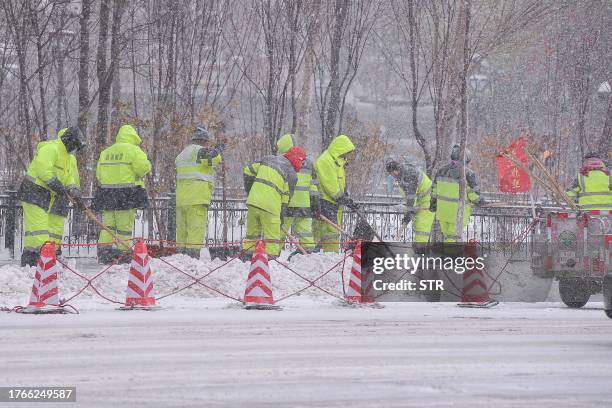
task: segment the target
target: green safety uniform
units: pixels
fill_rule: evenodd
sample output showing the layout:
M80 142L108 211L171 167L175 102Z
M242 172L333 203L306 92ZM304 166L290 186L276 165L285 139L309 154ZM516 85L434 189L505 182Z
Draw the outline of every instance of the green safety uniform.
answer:
M329 219L341 226L342 220L342 210L337 200L345 194L346 184L345 168L346 162L345 155L355 150L355 146L348 136L344 135L340 135L333 139L326 150L319 156L314 165L319 186L319 191L321 198L321 213ZM314 220L314 231L315 241L320 244L324 251L329 252L337 252L340 248L340 234L334 227L320 220Z
M570 188L566 194L574 199L581 210L612 210L612 198L611 177L602 170L591 170L585 175L579 173Z
M43 244L48 241L61 242L63 234L63 220L68 211L67 196L58 194L48 185L58 181L65 187L70 186L78 172L76 158L71 166L72 155L68 153L61 139L66 129L62 129L58 134L58 139L41 142L37 145L37 151L27 170L26 174L18 192L18 199L22 201L24 217L24 253L38 254ZM61 232L57 226L61 218ZM71 172L71 167L76 170Z
M221 162L222 158L218 148L206 148L196 144L190 144L176 157L175 162L177 175L176 192L176 231L177 251L182 252L194 251L193 255L198 255L205 238L208 221L208 210L214 190L214 172L217 165Z
M270 155L248 166L244 170L245 189L248 195L246 203L247 207L246 239L243 243L243 248L248 252L252 252L255 245L253 241L261 238L279 242L265 242L268 255L276 256L280 254L281 247L280 242L283 238L281 234L281 223L286 213L288 204L293 193L297 182L297 175L290 161L283 156L274 156Z
M406 200L407 212L412 218L413 242L421 243L425 243L429 242L432 227L435 215L430 209L430 205L432 188L432 181L423 171L408 163L404 164L399 164L398 169L400 173L397 182Z
M147 208L148 200L144 185L144 176L151 171L151 164L146 154L139 146L143 142L132 125L122 125L118 132L115 143L101 152L96 169L96 177L99 185L94 198L94 208L102 211L103 224L115 233L122 240L131 241L136 209ZM115 240L107 231L101 230L98 244L109 244ZM115 243L112 245L123 250L129 249L128 245ZM110 247L101 245L97 251L100 257L100 251Z
M457 236L456 229L456 221L460 200L459 190L460 170L460 162L455 160L439 169L434 179L432 194L432 201L435 208L435 217L438 221L444 238L444 242L457 242L463 237ZM472 170L466 167L465 169L466 185L466 196L463 214L463 227L467 226L471 215L472 203L477 204L482 202L475 174Z
M316 177L314 177L314 168L311 160L305 160L300 170L297 174L297 181L294 192L289 201L286 216L284 217L283 228L286 231L290 231L295 238L299 240L300 245L307 251L313 251L315 246L312 223L312 219L311 200L313 203L319 200L319 195L317 185ZM296 145L293 134L286 134L277 141L278 154L283 154Z

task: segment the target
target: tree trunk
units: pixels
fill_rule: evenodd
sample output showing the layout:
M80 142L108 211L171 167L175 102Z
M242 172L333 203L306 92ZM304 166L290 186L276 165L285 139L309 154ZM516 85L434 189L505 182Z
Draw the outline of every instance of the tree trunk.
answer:
M100 4L100 24L98 36L98 42L96 58L96 71L98 83L98 104L95 149L93 159L96 160L106 144L107 138L108 107L110 91L110 82L106 81L107 71L107 62L108 34L110 11L110 6L109 1L102 0Z
M63 120L63 110L65 103L66 96L65 85L65 77L64 66L65 54L63 50L63 36L58 34L55 40L53 53L56 64L57 72L56 111L56 130L60 129L66 125ZM65 10L63 7L54 30L57 32L63 28L65 23Z
M36 32L37 39L36 40L36 51L38 67L37 68L37 74L39 90L41 119L42 121L40 131L41 129L41 137L46 139L48 130L47 110L45 94L45 87L44 68L45 64L44 57L44 50L42 42L42 37L44 33L38 31L39 29L37 15L37 10L33 10L32 23Z
M611 151L612 131L612 96L608 96L608 105L606 117L600 141L597 145L603 153L609 154L610 149ZM612 84L612 78L608 83ZM608 166L611 164L607 162Z
M99 90L98 95L98 119L96 137L96 153L94 158L98 157L101 151L107 143L108 127L108 113L114 68L116 68L119 57L119 33L122 13L123 11L123 0L115 0L113 9L112 18L110 60L109 66L107 67L108 22L110 11L109 2L103 1L101 5L100 14L100 29L97 54L97 74Z
M335 0L334 18L335 22L333 35L331 40L330 49L330 79L328 84L329 92L329 99L326 111L325 126L323 130L323 138L322 143L325 148L335 135L336 124L340 101L340 77L339 73L340 51L342 43L344 26L347 18L349 4L349 0Z
M121 82L120 71L117 66L113 71L112 89L111 104L112 108L111 113L111 135L117 132L120 125L121 113Z
M89 22L91 11L91 0L83 0L81 13L79 17L80 34L79 47L79 62L78 85L79 98L78 117L78 126L82 134L86 137L87 133L89 102L89 47L90 43Z
M425 161L426 172L431 175L433 170L433 165L431 157L429 153L426 141L419 128L418 123L418 79L417 75L415 50L417 46L415 37L416 21L414 14L414 0L408 0L408 18L409 28L410 50L409 49L410 59L411 87L411 107L413 131L416 139L423 152Z
M469 44L470 14L471 14L471 0L462 0L459 22L457 23L463 26L461 39L463 44L462 51L463 61L461 73L458 77L460 80L459 86L461 123L460 134L460 149L459 158L460 162L459 189L459 202L456 223L456 236L461 240L463 229L463 222L466 199L465 156L465 150L467 139L468 127L467 84L470 59Z

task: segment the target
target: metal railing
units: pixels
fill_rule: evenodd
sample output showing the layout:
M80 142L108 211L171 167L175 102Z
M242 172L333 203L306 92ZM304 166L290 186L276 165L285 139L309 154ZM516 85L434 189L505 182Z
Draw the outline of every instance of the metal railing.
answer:
M485 245L508 244L527 228L532 219L530 206L517 205L492 208L474 208L465 238L475 239ZM246 218L247 210L244 199L228 199L224 201L215 198L210 205L206 241L206 245L220 245L240 242L246 236ZM175 205L173 196L152 199L150 208L138 211L134 227L134 236L172 241L175 239ZM360 208L372 226L384 240L394 241L398 235L402 241L409 241L413 235L410 227L401 232L401 222L404 212L399 199L395 204L387 201L361 203ZM67 219L63 241L63 252L68 256L95 256L96 252L95 246L99 233L99 227L81 212L71 211ZM22 251L23 243L22 211L13 191L0 196L0 243L11 258ZM352 232L358 220L357 215L351 211L345 211L341 225L345 231ZM434 228L435 239L440 239L440 233ZM349 236L342 236L341 241L350 240Z

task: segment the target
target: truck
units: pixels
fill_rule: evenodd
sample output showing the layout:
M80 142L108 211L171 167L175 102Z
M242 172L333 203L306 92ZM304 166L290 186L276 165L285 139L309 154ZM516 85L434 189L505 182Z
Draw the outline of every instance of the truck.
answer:
M588 302L590 296L604 291L606 302L612 302L612 266L612 213L606 210L592 210L590 211L539 211L532 235L531 246L531 266L533 274L540 278L553 278L559 281L559 293L562 301L570 308L580 308ZM606 312L609 317L612 312L612 305L606 303Z

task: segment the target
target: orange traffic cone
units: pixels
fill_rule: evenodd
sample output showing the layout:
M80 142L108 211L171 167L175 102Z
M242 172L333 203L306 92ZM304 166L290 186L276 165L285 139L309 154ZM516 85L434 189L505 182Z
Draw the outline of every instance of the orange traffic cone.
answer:
M472 307L485 308L492 307L498 304L498 302L490 298L484 275L483 269L479 269L475 267L465 271L463 275L463 281L462 298L458 306L463 307ZM477 258L476 244L476 240L470 240L466 246L465 251L466 258Z
M28 306L19 310L19 312L24 313L38 314L45 313L66 313L64 307L60 305L59 297L58 274L60 267L57 263L55 244L52 242L47 242L42 246L39 259L36 268L30 300Z
M361 241L357 242L353 251L353 262L348 287L345 294L345 300L352 303L371 305L375 303L373 298L370 293L371 291L371 282L368 282L368 279L363 279L361 264Z
M126 294L125 306L120 308L123 310L134 310L132 309L149 310L156 309L156 302L153 293L154 282L151 271L147 247L144 242L138 241L134 246L132 254L132 260L129 273Z
M244 304L246 309L280 309L274 303L272 288L267 255L264 242L260 240L257 242L255 251L252 260L244 295Z

